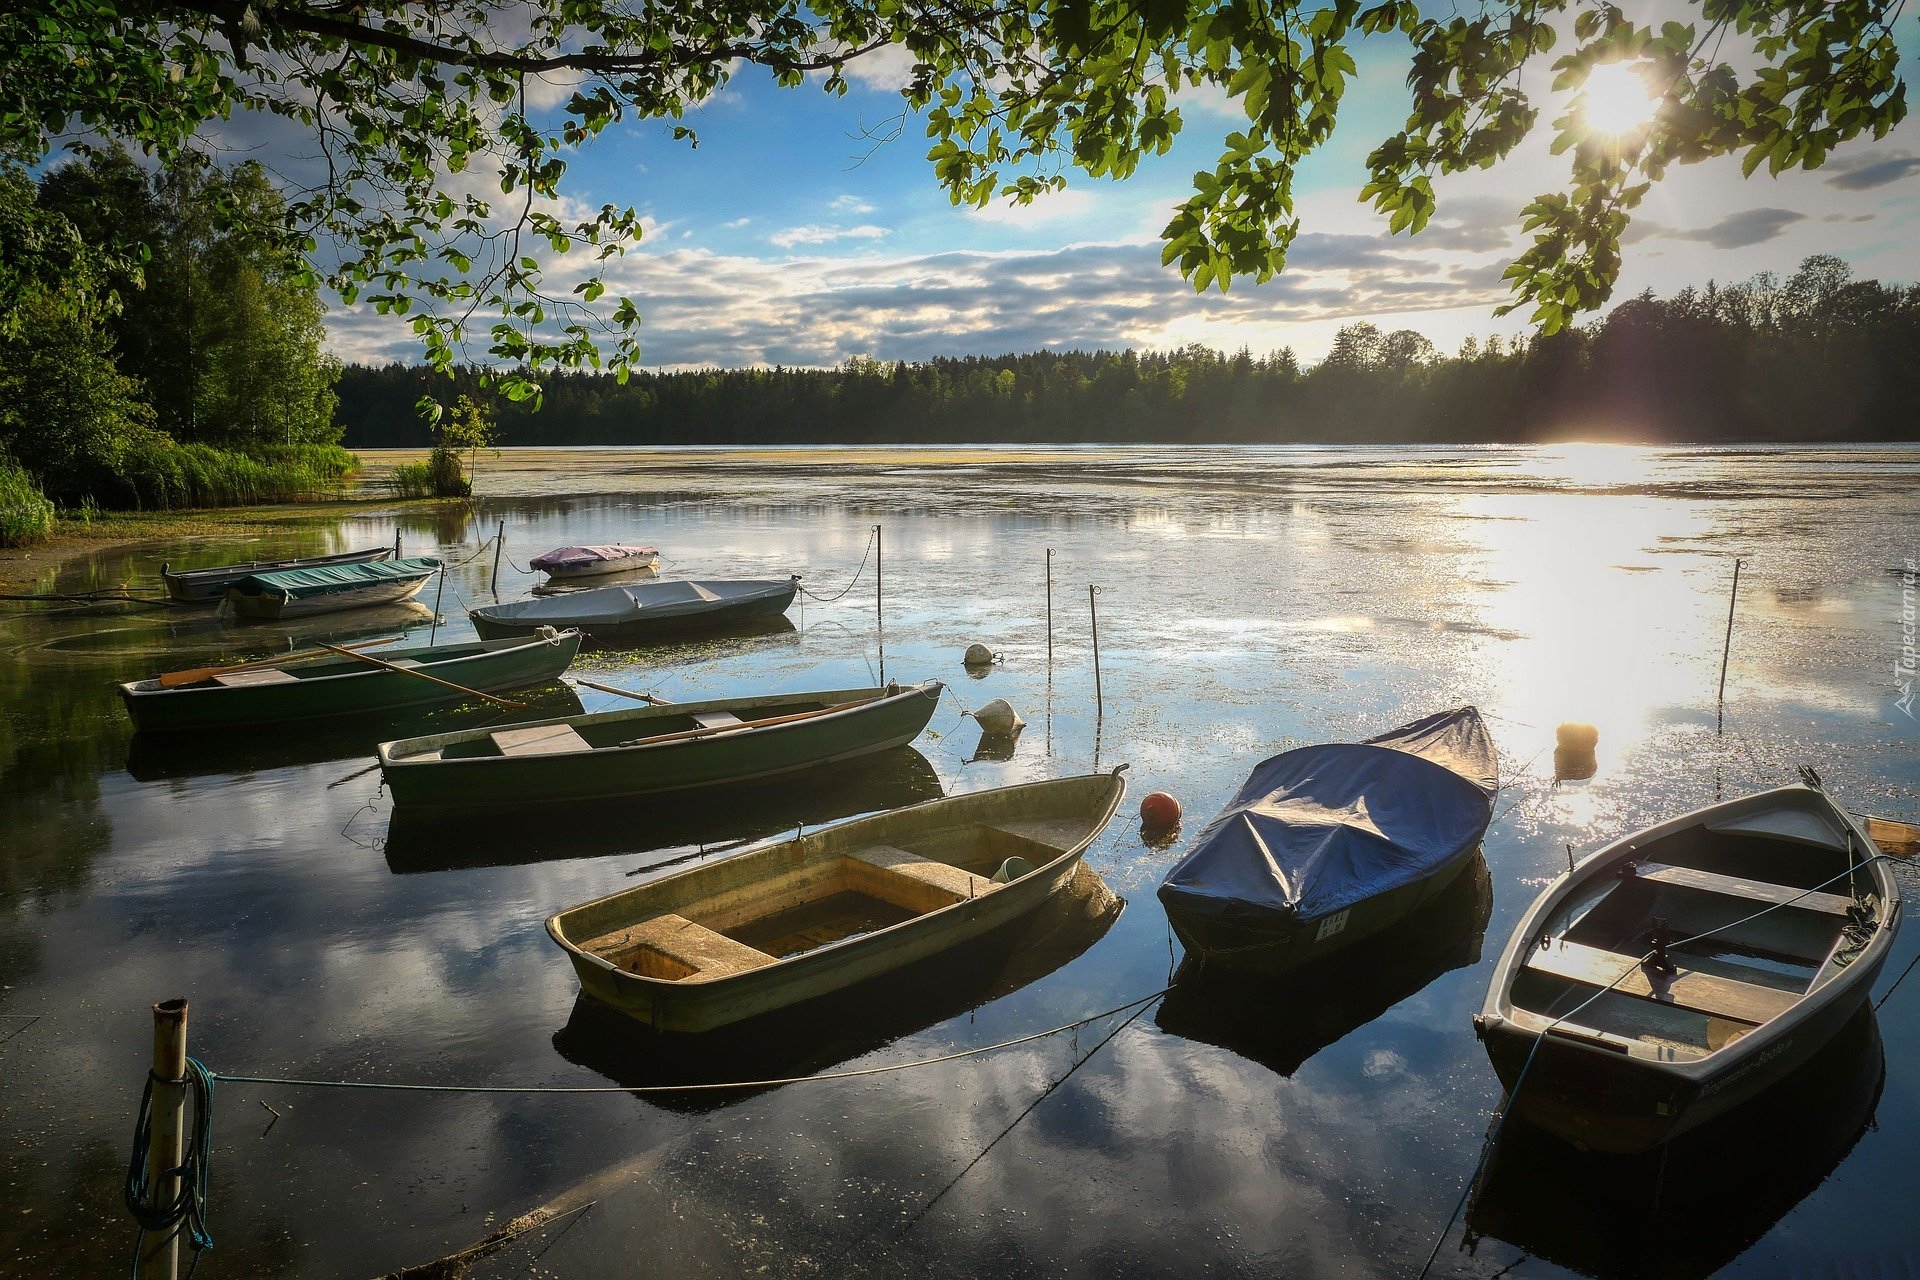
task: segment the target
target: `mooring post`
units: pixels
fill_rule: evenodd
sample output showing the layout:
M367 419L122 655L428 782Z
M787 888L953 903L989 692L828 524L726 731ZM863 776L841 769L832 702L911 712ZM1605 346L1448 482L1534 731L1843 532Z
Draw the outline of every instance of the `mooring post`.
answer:
M1048 671L1050 680L1053 664L1053 630L1051 590L1051 564L1052 548L1046 548L1045 559L1047 650Z
M496 604L498 600L497 579L504 543L504 519L500 519L495 541L496 547L493 562L490 589L495 598Z
M394 558L397 559L401 558L401 529L396 525L394 544Z
M446 573L444 562L437 572L437 580L432 622L430 628L429 645L433 644L441 614L441 602Z
M1092 639L1094 675L1096 690L1096 720L1097 726L1102 719L1104 713L1098 639L1097 606L1095 602L1097 587L1093 584L1088 585Z
M176 1171L182 1160L188 1002L181 998L153 1004L153 1032L151 1126L147 1157L148 1209L157 1211L175 1203L180 1193L180 1179ZM178 1280L179 1224L163 1234L143 1239L135 1264L135 1280Z
M1717 735L1724 732L1724 689L1730 651L1731 635L1734 619L1739 579L1742 560L1736 557L1723 646L1723 657L1718 686L1716 729Z
M886 684L885 669L883 604L884 589L883 538L882 525L877 523L873 528L875 548L876 578L876 630L879 655L879 681L882 686Z

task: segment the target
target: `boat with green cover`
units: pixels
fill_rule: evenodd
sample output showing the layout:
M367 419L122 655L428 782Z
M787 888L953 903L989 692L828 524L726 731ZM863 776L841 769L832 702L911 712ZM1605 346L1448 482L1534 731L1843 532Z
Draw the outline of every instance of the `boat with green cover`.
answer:
M546 921L549 935L568 953L586 995L664 1032L702 1032L847 988L943 952L1035 910L1069 882L1085 851L1113 817L1126 786L1115 771L991 789L857 819L679 872L555 914Z
M228 587L226 600L235 615L246 619L271 621L387 604L412 599L442 564L433 556L402 559L320 566L248 575Z
M528 639L481 641L387 650L369 655L385 665L317 649L314 656L275 666L246 666L212 673L205 680L166 688L158 678L122 683L118 689L135 728L144 733L271 725L391 711L398 708L456 701L466 696L462 688L488 693L556 681L578 654L580 635L575 631Z
M921 685L772 694L646 707L542 721L493 730L475 729L382 743L378 755L396 806L445 806L468 810L608 799L742 784L786 776L907 744L926 729L944 686L931 680Z
M321 556L234 564L176 571L166 562L161 567L161 576L170 598L181 603L216 604L223 600L229 587L249 575L270 572L385 560L394 556L394 549L383 546L373 548Z

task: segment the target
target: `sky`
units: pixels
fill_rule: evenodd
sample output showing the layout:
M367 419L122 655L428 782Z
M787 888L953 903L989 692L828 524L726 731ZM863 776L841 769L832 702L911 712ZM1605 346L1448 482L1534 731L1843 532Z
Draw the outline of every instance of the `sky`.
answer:
M1027 208L956 209L935 181L920 120L900 118L905 61L889 51L856 66L851 91L838 99L809 86L784 90L750 67L687 117L699 145L671 140L665 127L620 125L571 154L566 196L580 206L633 205L647 218L647 236L608 272L608 307L624 292L642 311L642 363L648 367L833 366L860 355L891 361L1052 349L1169 349L1192 343L1262 354L1291 346L1304 363L1323 357L1340 327L1363 319L1385 329L1414 328L1450 352L1466 337L1526 332L1525 312L1496 319L1503 268L1523 246L1517 210L1565 181L1566 163L1548 152L1555 101L1543 93L1541 123L1510 159L1491 170L1439 180L1436 218L1419 236L1388 236L1384 219L1358 201L1368 151L1400 126L1407 109L1405 42L1365 41L1332 142L1303 166L1295 186L1302 231L1280 278L1199 294L1159 261L1158 234L1198 170L1213 168L1222 138L1245 121L1238 103L1217 93L1180 96L1186 126L1171 152L1115 183L1068 171L1069 189ZM1920 122L1910 118L1885 139L1845 145L1817 172L1741 178L1737 158L1677 168L1649 194L1630 229L1617 300L1770 271L1788 275L1807 254L1837 254L1861 276L1907 282L1920 278ZM330 349L347 361L413 360L418 353L405 322L337 304L329 316Z

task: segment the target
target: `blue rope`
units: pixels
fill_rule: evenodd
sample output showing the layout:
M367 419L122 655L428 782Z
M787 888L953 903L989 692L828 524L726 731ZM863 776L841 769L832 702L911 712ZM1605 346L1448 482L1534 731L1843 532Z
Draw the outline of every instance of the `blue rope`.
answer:
M152 1095L156 1079L150 1071L142 1094L125 1185L125 1206L140 1228L135 1247L135 1272L147 1233L175 1233L184 1225L195 1255L193 1264L196 1268L200 1252L214 1246L207 1220L212 1139L212 1106L216 1075L195 1058L188 1057L185 1081L193 1097L193 1123L187 1134L181 1164L162 1173L161 1177L180 1177L180 1190L170 1204L151 1206L154 1190L148 1171L148 1152L153 1124Z

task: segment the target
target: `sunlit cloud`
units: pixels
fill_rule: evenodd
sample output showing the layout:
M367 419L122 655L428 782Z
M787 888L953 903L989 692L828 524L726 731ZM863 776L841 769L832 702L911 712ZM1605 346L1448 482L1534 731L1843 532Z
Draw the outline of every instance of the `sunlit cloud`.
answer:
M781 248L790 248L801 245L819 245L847 239L864 240L877 240L890 235L890 229L872 224L850 227L833 227L817 225L798 226L768 236L769 242Z

